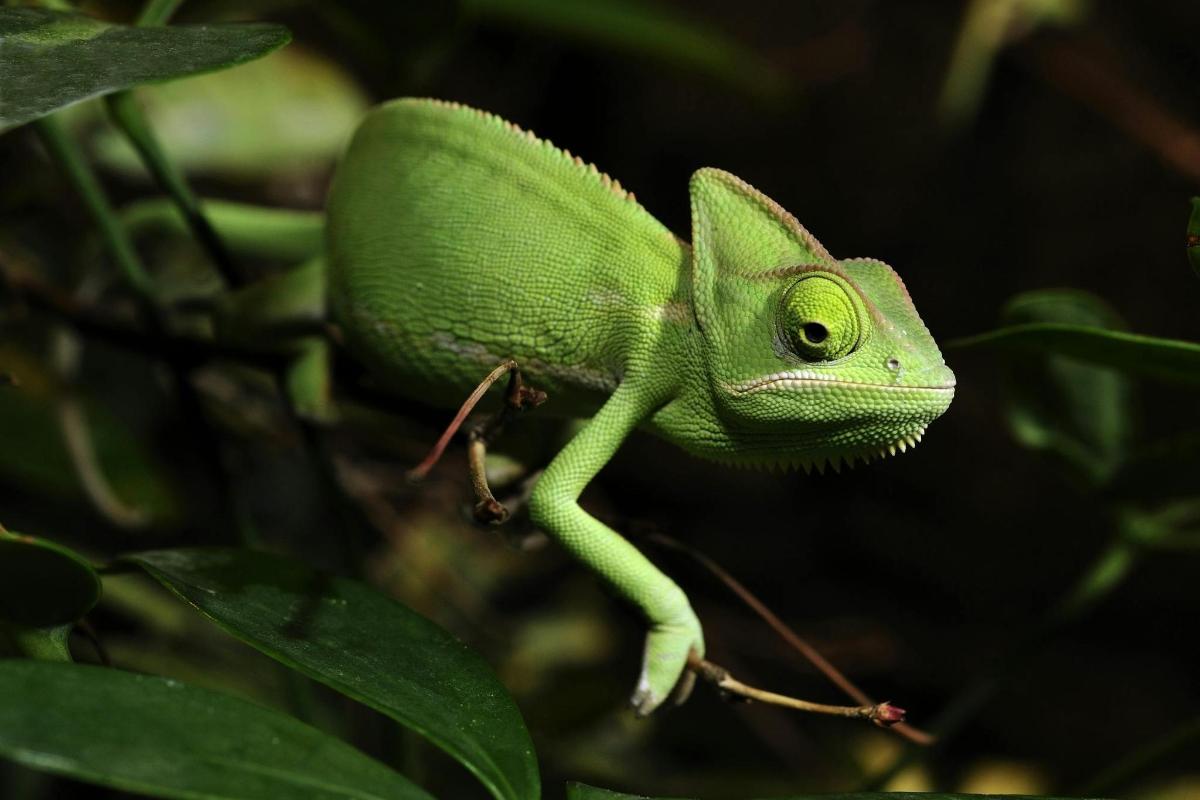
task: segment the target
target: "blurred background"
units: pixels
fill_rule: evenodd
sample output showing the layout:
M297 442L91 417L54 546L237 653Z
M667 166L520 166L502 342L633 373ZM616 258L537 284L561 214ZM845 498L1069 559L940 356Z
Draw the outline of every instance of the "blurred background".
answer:
M726 798L871 789L1087 794L1169 800L1200 797L1200 593L1200 440L1195 387L1139 380L1059 358L944 347L960 383L954 404L914 452L837 475L739 472L694 460L645 434L631 440L585 495L586 505L637 540L686 589L706 627L710 658L753 684L827 703L844 699L691 559L653 547L645 534L665 532L716 559L875 697L906 707L913 724L942 733L938 746L924 750L864 724L725 702L704 685L685 706L639 722L624 708L640 659L642 622L556 547L525 538L519 517L502 533L470 524L464 451L456 446L422 487L403 481L445 424L445 413L344 397L343 423L315 431L297 429L260 373L219 361L194 372L197 405L171 391L151 351L68 333L37 310L9 300L0 309L0 367L22 390L0 389L0 513L7 528L57 539L102 560L131 549L251 539L338 571L365 576L483 651L516 696L537 745L548 798L569 778L646 793ZM782 203L838 257L877 256L898 269L932 333L943 343L1023 319L1071 319L1177 339L1200 339L1200 286L1183 253L1189 200L1200 185L1200 4L1186 0L1137 3L1067 0L874 1L464 0L456 2L210 2L184 3L175 23L257 18L287 24L295 41L271 56L233 70L137 91L161 138L204 196L319 210L338 153L369 104L401 95L436 96L492 111L600 166L675 232L689 239L687 178L702 165L732 171ZM219 633L147 581L114 577L89 624L114 663L222 688L287 709L298 700L269 661ZM0 136L0 255L117 311L123 304L84 210L27 129ZM484 797L464 770L370 712L306 685L310 717L421 780L439 797ZM94 101L71 108L69 120L121 205L158 193ZM203 255L185 239L162 234L138 240L157 275L185 296L203 277ZM0 797L119 796L0 764ZM500 445L536 465L562 436L530 415ZM85 13L129 22L139 3L82 2Z

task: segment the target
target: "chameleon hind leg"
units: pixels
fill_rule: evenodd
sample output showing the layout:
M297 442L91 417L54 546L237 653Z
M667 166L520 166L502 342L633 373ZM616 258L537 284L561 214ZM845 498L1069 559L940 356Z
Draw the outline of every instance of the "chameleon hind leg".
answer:
M584 511L577 502L585 487L607 462L637 425L654 411L654 402L623 383L593 418L587 423L553 460L535 486L529 502L533 522L559 541L566 549L604 578L625 598L640 608L650 623L641 672L631 703L640 715L649 714L673 693L679 703L686 699L694 679L686 670L689 653L705 654L701 626L684 592L623 537Z

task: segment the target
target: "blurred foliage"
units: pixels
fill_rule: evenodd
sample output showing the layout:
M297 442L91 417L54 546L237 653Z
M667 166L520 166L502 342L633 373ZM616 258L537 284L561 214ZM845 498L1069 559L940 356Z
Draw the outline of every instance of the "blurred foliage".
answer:
M4 104L0 113L0 131L34 120L61 108L89 98L138 85L166 80L232 66L264 55L288 42L287 32L279 26L266 24L140 29L108 24L87 16L55 13L45 9L8 9L0 20L0 37L6 45L0 53L0 74L5 75Z
M1195 574L1200 547L1197 286L1178 253L1182 206L1200 179L1200 121L1193 113L1200 9L1185 0L1142 6L1106 0L969 0L956 4L493 0L429 3L86 0L72 16L10 2L0 12L0 522L49 539L0 532L0 747L0 796L22 799L94 797L87 783L168 796L304 797L326 791L360 796L517 797L561 797L569 779L672 797L783 797L871 789L1184 800L1200 788ZM388 398L341 351L319 312L322 197L340 149L367 104L407 93L446 97L500 113L603 166L681 235L687 232L686 179L699 165L725 166L779 199L838 253L869 252L896 264L959 377L958 398L916 454L837 476L754 476L696 462L647 437L630 442L584 499L621 529L677 533L738 575L835 662L941 737L933 749L910 748L886 732L719 701L702 688L684 708L638 723L620 706L639 653L640 624L518 515L495 537L471 525L463 455L457 451L419 488L404 480L445 422L445 413ZM718 662L765 685L834 703L838 698L707 577L655 550L695 601ZM505 436L490 466L516 499L569 432L530 415ZM1186 258L1200 275L1200 199L1193 199ZM571 783L570 799L637 797Z

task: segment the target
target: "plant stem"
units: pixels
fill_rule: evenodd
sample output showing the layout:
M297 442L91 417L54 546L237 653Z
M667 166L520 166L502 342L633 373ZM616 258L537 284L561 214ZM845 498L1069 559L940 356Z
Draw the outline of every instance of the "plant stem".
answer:
M184 0L148 0L135 23L137 26L148 27L165 25Z
M208 253L215 267L227 285L237 287L244 283L236 269L232 258L204 213L198 199L192 191L185 177L166 154L135 98L132 89L108 95L105 99L105 105L111 120L130 142L162 190L172 197L194 235ZM135 24L139 26L160 26L165 24L183 0L149 0Z
M233 259L204 213L199 201L182 173L167 156L146 120L131 90L114 93L105 98L105 104L110 118L133 146L161 189L172 197L193 234L205 249L221 277L227 285L237 287L244 283L234 265Z
M128 235L121 225L96 176L86 161L79 147L69 136L57 116L52 114L32 124L52 157L61 167L69 180L79 193L99 230L104 244L116 263L126 282L153 319L157 296L153 280L145 270Z

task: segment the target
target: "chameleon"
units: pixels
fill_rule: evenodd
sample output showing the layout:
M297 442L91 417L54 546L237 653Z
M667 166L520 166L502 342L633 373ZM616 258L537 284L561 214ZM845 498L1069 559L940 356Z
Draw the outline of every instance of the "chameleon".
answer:
M680 239L643 208L632 193L591 164L492 114L448 101L402 98L367 113L335 172L327 201L326 249L329 308L350 352L389 390L438 406L455 407L495 365L514 359L524 378L551 398L538 412L587 420L539 476L528 501L531 520L641 611L649 626L632 705L643 716L690 690L689 654L705 654L701 623L681 588L626 539L588 513L578 502L584 489L635 430L644 429L700 457L738 466L811 469L854 464L914 447L932 421L947 410L956 382L898 275L879 259L836 259L783 207L736 176L715 168L701 168L690 177L691 243Z

